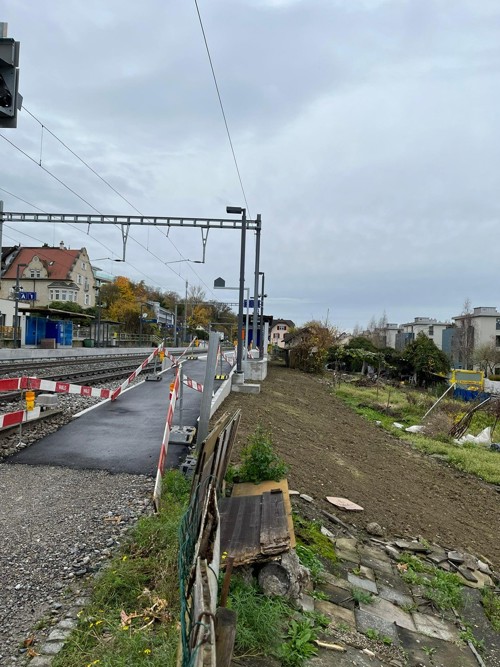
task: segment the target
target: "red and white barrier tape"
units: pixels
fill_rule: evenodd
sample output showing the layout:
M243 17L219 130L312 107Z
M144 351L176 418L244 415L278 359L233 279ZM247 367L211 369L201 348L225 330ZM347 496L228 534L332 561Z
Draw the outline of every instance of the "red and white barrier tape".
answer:
M0 428L11 426L29 421L36 419L40 416L40 406L30 411L21 410L14 412L5 414L0 416Z
M173 389L170 395L170 399L163 439L161 446L157 472L153 496L155 506L158 510L161 496L161 487L164 471L168 445L177 398L179 390L180 380L180 375L179 370L177 370Z
M192 379L187 376L183 375L183 384L189 387L194 389L199 392L203 392L204 387L203 386L203 385Z
M176 363L177 363L187 354L189 350L193 345L197 339L196 337L194 338L193 338L187 347L181 355L177 358Z
M0 392L4 391L27 390L40 390L49 391L57 393L66 393L77 394L83 396L103 398L109 398L111 391L110 389L99 389L88 386L66 383L68 382L50 381L35 377L29 377L25 376L18 378L12 378L0 380Z
M158 347L154 349L147 359L145 359L142 363L121 385L115 390L111 393L111 401L114 401L122 392L142 371L163 348L163 342Z

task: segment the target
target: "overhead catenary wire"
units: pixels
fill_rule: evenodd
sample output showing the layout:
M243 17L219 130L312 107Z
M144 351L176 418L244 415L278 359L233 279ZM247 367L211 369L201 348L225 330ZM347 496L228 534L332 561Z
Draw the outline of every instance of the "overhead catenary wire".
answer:
M0 137L4 139L24 156L48 174L69 191L76 196L93 210L100 215L105 215L49 170L9 139L4 135L0 133ZM129 238L136 243L152 256L169 269L174 274L184 279L181 273L172 268L170 265L130 234ZM157 282L135 266L129 263L129 265L149 280L153 281L153 284ZM114 254L113 250L88 233L86 234L95 240L110 253ZM201 278L193 268L189 267L198 278L213 295L216 295L211 289ZM70 223L66 223L75 228L81 234L80 229ZM183 254L176 248L181 256ZM120 228L116 224L113 226ZM31 205L35 208L37 207L25 202ZM170 242L175 246L169 238Z
M147 218L131 201L120 192L105 178L85 160L65 142L54 132L49 128L32 112L23 105L24 110L41 126L42 130L47 132L100 180L128 205L141 216ZM182 259L188 261L179 249L169 235L159 228L155 227L162 236L167 239ZM209 286L208 286L191 265L189 268L211 293L215 295ZM149 242L147 247L141 246L167 266L169 264L160 259L149 250ZM182 275L170 267L171 271L177 275ZM131 240L137 241L134 236L130 236ZM40 158L40 167L41 165L41 156Z
M249 217L251 217L250 209L248 203L243 182L236 155L223 103L210 51L202 19L197 0L194 0L202 34L212 74L224 123L232 155L246 207Z

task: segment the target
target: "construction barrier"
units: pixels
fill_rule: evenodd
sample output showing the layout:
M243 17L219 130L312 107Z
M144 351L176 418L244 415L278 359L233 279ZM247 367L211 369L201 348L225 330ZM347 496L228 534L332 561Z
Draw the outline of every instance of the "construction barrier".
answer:
M183 384L189 387L194 389L199 392L203 392L204 387L203 384L199 383L196 381L184 375L183 378Z
M66 383L68 382L50 381L35 377L24 376L19 378L12 378L0 380L0 391L35 390L50 391L56 393L67 393L90 397L109 398L112 392L110 389L99 389L88 386Z
M161 494L162 480L164 473L165 464L167 451L175 408L177 397L179 392L180 378L181 377L178 368L170 395L170 399L163 438L161 446L157 472L153 496L153 500L156 510L158 510L161 498Z
M4 428L27 422L35 419L39 418L40 414L40 407L38 407L28 411L21 410L10 413L5 414L0 416L0 428Z
M158 347L154 349L147 359L145 359L142 363L117 389L112 392L110 397L112 402L116 399L129 384L142 372L153 359L157 355L163 350L163 342Z

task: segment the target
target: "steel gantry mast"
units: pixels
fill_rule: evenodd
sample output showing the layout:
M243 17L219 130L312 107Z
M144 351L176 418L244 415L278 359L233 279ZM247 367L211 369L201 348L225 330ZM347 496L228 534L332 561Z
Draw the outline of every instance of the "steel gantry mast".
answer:
M131 215L78 214L74 213L41 213L11 212L3 211L3 202L0 202L0 247L3 231L3 222L34 223L66 223L90 225L112 225L120 228L122 239L122 261L126 260L126 246L131 226L176 227L189 227L201 229L203 246L203 259L205 255L205 247L209 229L232 229L241 230L242 240L242 246L240 266L240 297L237 366L237 372L242 373L241 363L242 355L241 329L245 258L244 253L244 240L247 230L256 231L255 275L253 332L255 345L257 340L258 294L258 284L260 253L261 217L259 213L255 220L247 219L245 209L228 208L229 213L244 212L241 219L194 217L153 216Z

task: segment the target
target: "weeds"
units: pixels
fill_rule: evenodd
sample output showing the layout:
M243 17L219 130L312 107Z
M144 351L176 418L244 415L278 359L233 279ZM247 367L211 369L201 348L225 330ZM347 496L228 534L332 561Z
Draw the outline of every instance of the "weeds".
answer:
M287 476L288 468L284 461L273 451L273 445L270 433L266 432L260 425L253 434L249 436L247 445L243 448L241 456L242 462L238 472L238 476L241 482L249 482L258 483L269 480L273 480L278 481Z
M422 587L423 593L426 599L438 609L443 610L455 608L459 608L463 605L462 592L462 582L458 575L441 570L433 566L424 564L420 559L413 555L405 553L401 555L399 569L401 570L403 580L410 585Z
M365 590L359 588L353 587L351 590L351 596L354 601L359 605L360 603L367 604L373 604L373 595Z
M126 665L157 667L175 667L179 637L177 622L180 613L177 564L178 527L188 499L189 484L177 471L169 471L164 478L164 509L156 515L140 519L131 532L130 537L121 554L115 557L96 580L90 605L80 613L78 625L61 651L53 660L53 667L78 667L89 664L101 664L107 667L122 667Z
M321 533L321 528L320 524L314 521L310 521L294 513L293 519L294 521L294 528L297 540L301 544L311 548L317 555L329 561L330 563L335 564L337 559L334 547L330 539Z
M302 565L303 565L310 571L311 577L314 582L320 582L325 568L315 553L311 548L301 544L296 545L296 552Z
M309 619L298 621L292 620L289 626L286 638L288 640L280 647L279 656L284 667L299 667L304 665L305 661L318 654L317 648L313 642L317 638L317 634Z
M368 628L364 633L370 640L377 641L389 646L392 645L393 641L389 636L383 635L376 629Z
M492 589L484 587L482 594L482 602L485 613L494 629L495 630L500 633L500 595Z
M484 651L484 642L478 639L474 636L472 628L470 625L466 624L465 629L460 632L459 635L460 639L466 643L470 642L478 651Z

